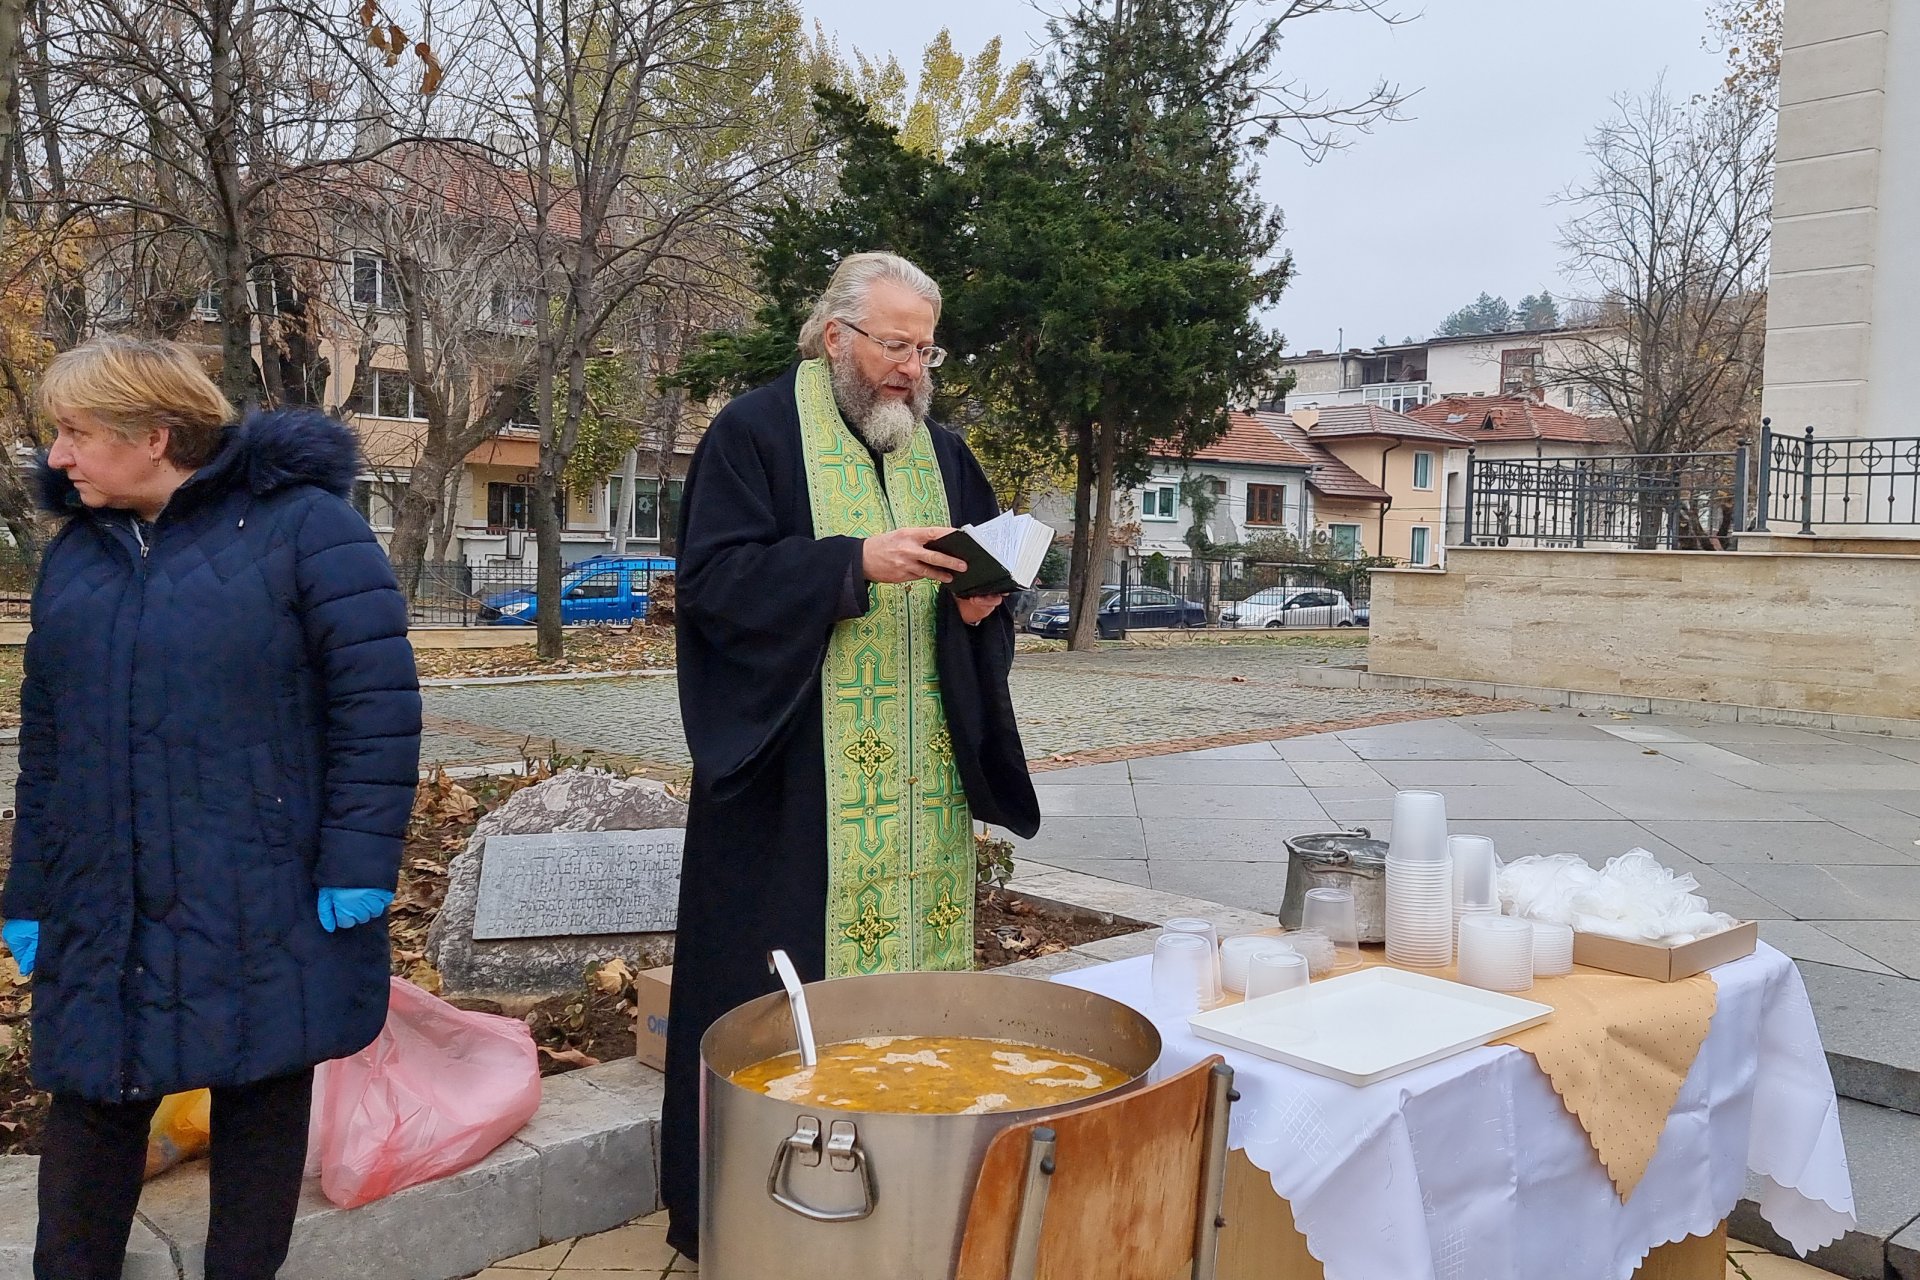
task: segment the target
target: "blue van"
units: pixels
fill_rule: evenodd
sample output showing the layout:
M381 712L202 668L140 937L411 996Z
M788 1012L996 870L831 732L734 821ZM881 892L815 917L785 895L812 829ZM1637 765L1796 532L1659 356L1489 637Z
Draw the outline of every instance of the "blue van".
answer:
M674 572L676 561L670 557L608 556L593 557L565 568L562 578L562 621L564 625L635 622L645 620L653 578L661 574ZM477 621L485 625L532 625L537 621L536 592L522 589L485 597Z

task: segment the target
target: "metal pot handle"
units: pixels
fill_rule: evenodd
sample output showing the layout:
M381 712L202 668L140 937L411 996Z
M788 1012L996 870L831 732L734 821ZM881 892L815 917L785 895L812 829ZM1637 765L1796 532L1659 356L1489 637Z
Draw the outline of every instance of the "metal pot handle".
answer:
M794 1132L781 1142L777 1148L767 1180L767 1193L776 1204L809 1220L826 1223L859 1221L871 1215L876 1205L877 1195L872 1168L858 1144L857 1129L852 1122L835 1120L832 1124L825 1151L835 1172L856 1172L860 1175L863 1192L863 1206L857 1209L826 1211L808 1205L784 1191L788 1165L796 1159L804 1166L817 1167L821 1161L820 1124L814 1117L804 1116L797 1121Z

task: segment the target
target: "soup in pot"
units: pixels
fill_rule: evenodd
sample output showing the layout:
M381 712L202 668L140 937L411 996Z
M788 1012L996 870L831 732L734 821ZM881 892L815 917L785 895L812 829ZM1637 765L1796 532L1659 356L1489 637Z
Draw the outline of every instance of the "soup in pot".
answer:
M733 1083L789 1103L855 1111L936 1114L976 1114L1032 1108L1089 1098L1126 1082L1128 1073L1084 1056L1013 1041L965 1037L905 1036L866 1038L820 1047L816 1067L804 1067L796 1050L734 1072Z

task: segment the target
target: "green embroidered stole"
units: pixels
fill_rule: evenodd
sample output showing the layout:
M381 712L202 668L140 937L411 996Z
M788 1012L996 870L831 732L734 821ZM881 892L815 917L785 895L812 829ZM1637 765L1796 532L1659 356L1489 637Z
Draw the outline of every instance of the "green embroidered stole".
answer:
M871 606L864 616L839 623L830 636L822 678L828 840L827 977L913 970L968 970L973 964L975 859L971 822L941 702L935 654L938 584L922 579L907 585L869 584ZM927 426L921 424L908 445L882 457L887 484L881 486L874 459L841 419L825 361L809 360L799 366L796 389L816 536L870 537L896 528L950 524L944 484Z

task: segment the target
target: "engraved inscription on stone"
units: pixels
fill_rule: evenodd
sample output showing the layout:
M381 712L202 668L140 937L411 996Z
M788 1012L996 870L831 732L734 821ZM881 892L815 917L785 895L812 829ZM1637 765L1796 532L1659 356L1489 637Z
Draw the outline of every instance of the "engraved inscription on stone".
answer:
M635 831L574 832L486 838L472 938L477 940L661 932L675 929L684 827Z

